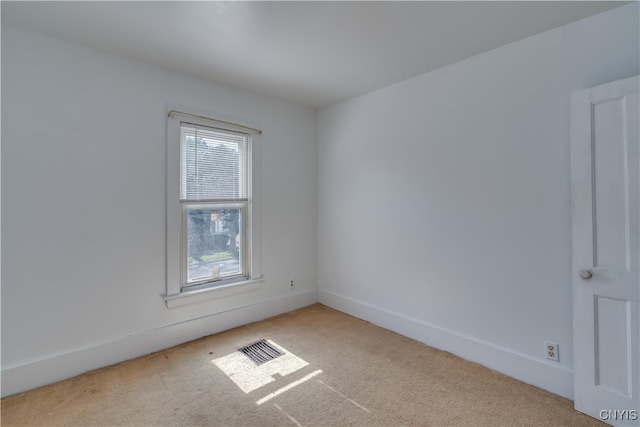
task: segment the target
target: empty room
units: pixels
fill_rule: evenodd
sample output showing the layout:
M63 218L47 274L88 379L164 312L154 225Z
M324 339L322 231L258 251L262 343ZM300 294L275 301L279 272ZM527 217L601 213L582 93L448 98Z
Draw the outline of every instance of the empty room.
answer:
M1 1L1 423L7 426L181 426L375 426L640 425L640 145L639 140L640 8L639 2L586 1L228 2L46 2Z

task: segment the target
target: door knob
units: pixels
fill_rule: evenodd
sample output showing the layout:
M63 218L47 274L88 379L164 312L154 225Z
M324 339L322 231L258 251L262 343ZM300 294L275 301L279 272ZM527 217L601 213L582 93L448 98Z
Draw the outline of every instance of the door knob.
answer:
M579 274L581 278L587 280L591 279L593 275L591 270L580 270Z

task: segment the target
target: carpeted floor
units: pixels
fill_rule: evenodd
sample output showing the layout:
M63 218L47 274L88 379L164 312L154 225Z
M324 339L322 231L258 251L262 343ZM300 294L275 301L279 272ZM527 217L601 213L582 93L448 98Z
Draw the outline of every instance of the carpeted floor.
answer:
M570 401L477 365L321 305L316 304L297 311L231 330L31 391L2 399L1 426L117 426L455 426L603 426L600 422L575 411ZM258 366L236 350L264 338L270 340L284 355Z

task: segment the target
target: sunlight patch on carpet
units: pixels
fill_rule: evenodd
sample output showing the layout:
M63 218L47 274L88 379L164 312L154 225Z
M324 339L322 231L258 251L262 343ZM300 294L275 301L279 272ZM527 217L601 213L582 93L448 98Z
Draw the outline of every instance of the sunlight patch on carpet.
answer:
M275 381L274 375L286 376L310 364L309 363L270 340L266 340L270 345L279 351L283 355L262 364L257 365L242 352L236 351L228 355L212 360L212 363L216 366L223 372L245 393L249 393Z
M317 370L302 378L289 384L266 396L256 402L257 405L260 405L285 392L301 384L322 373L322 370Z

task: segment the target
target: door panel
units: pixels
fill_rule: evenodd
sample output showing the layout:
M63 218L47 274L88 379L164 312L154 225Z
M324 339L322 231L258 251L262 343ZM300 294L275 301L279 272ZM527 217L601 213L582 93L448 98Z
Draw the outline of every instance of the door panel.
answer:
M593 199L594 231L594 265L598 267L625 271L629 271L629 227L628 156L626 140L625 98L616 98L593 104L592 112L593 130L592 146L594 171L593 175L594 195Z
M640 425L640 320L638 315L640 291L640 164L638 131L639 121L638 76L573 93L571 101L571 143L573 287L574 381L574 397L576 409L613 425Z
M594 309L596 346L596 356L595 385L624 397L631 397L632 370L629 356L629 336L631 332L630 317L630 301L600 296L596 296ZM609 333L613 330L620 333Z

